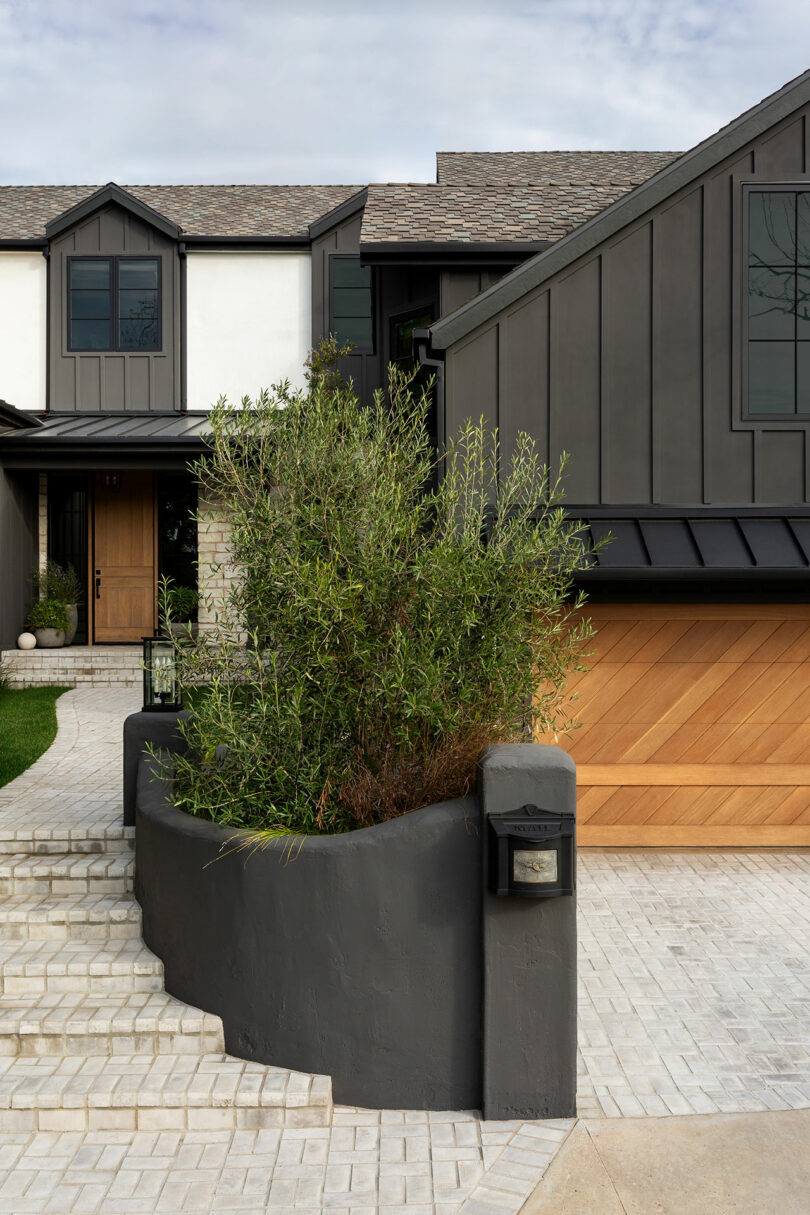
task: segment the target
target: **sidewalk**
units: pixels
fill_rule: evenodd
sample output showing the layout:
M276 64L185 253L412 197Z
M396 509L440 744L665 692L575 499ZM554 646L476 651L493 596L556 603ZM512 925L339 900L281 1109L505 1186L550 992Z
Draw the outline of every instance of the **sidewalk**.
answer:
M810 1207L810 1110L661 1118L580 1120L520 1215L806 1215Z

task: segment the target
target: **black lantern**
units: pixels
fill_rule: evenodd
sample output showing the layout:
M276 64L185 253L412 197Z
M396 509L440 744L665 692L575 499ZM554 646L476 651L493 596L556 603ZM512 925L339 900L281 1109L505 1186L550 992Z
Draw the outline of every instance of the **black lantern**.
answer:
M143 674L144 688L143 711L170 711L179 712L182 708L182 699L177 679L175 644L174 640L156 636L143 638Z
M510 813L488 816L488 883L490 891L498 896L547 897L572 894L574 889L574 815L551 812L534 806L526 805Z

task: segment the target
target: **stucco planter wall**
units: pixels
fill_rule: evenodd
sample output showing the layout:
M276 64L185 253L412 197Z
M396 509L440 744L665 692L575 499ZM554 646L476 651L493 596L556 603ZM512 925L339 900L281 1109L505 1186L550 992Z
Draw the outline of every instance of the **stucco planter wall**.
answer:
M227 1051L243 1058L331 1076L336 1102L379 1108L483 1109L488 1118L570 1117L575 1113L576 1049L576 909L574 896L538 899L496 897L486 886L483 846L487 817L532 804L572 815L575 807L575 765L560 748L530 744L489 748L480 761L478 796L430 806L385 824L346 834L271 841L256 849L240 848L246 837L180 811L171 804L171 782L157 775L155 761L143 751L148 742L166 757L184 747L175 714L138 713L124 727L124 816L136 824L136 893L143 910L143 939L164 962L166 989L178 998L223 1018Z
M136 894L143 908L143 935L148 946L164 960L166 989L179 998L223 1017L227 1050L240 1057L332 1076L335 1101L378 1107L475 1109L481 1102L480 1018L482 935L478 809L474 798L444 803L387 823L344 835L306 838L290 857L288 841L275 841L253 853L233 850L241 837L169 805L167 783L151 778L144 763L140 773L136 822Z

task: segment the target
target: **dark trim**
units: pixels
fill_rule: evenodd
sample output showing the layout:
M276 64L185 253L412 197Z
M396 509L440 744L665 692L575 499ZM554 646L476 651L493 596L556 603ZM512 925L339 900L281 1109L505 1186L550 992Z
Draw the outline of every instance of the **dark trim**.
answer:
M185 471L205 453L205 447L201 444L197 446L157 447L153 445L138 447L133 446L126 449L88 447L83 450L76 448L67 451L63 448L27 449L17 452L6 449L0 453L0 467L12 470L44 471L48 470L57 471L124 470L131 469L177 471Z
M52 362L51 347L52 325L51 312L52 270L50 245L41 251L46 261L46 349L45 353L46 369L45 403L46 414L50 409L51 391L51 372Z
M0 420L17 429L25 429L43 426L42 420L36 414L19 409L4 400L0 399Z
M0 238L0 250L5 251L26 251L47 250L49 242L46 237L37 237L33 238Z
M288 236L238 236L194 235L184 233L182 239L188 251L199 249L220 250L225 251L261 249L309 250L311 242L307 234Z
M327 213L309 225L308 229L310 241L315 239L352 216L365 207L368 194L368 188L364 187Z
M680 506L630 505L612 506L608 505L586 506L564 504L565 513L573 519L652 519L657 518L680 519L693 519L717 517L734 519L748 517L784 518L791 517L810 517L810 503L794 505L754 506L719 505L715 506L698 505Z
M477 265L484 264L497 264L512 266L516 260L528 258L551 247L552 242L546 241L522 242L508 242L504 241L482 242L451 241L443 242L417 241L365 242L361 240L359 248L363 261L370 264L395 264L399 262L430 265L463 264Z
M641 566L631 567L605 566L577 572L575 582L641 581L666 582L682 581L699 582L705 581L718 582L747 580L753 583L765 581L788 580L795 582L810 582L810 570L799 567L765 567L761 566L741 567L681 567Z
M180 317L179 327L180 353L180 412L187 412L187 263L186 242L181 240L178 244L178 253L180 272L180 281L179 285L180 293L179 305Z
M172 239L177 240L180 233L179 226L114 183L110 182L45 225L46 237L52 238L76 224L97 210L109 203L114 203L129 211L144 222L162 232Z
M810 70L805 72L685 153L668 166L606 208L500 281L438 322L431 330L434 347L446 349L584 255L681 189L689 185L715 165L733 155L748 143L793 113L810 99Z

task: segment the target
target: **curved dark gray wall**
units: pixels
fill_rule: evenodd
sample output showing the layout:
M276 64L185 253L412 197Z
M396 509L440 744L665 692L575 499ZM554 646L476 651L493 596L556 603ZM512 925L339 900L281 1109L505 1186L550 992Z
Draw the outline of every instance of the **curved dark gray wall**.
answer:
M136 846L136 894L142 906L145 943L164 961L166 989L176 997L223 1017L226 1049L239 1057L332 1076L335 1102L380 1108L464 1109L480 1107L482 1087L481 1034L482 938L480 812L476 799L469 798L422 809L388 823L344 835L307 838L288 858L289 841L276 840L250 855L233 850L234 833L181 812L168 803L168 784L151 776L145 759L139 773Z

